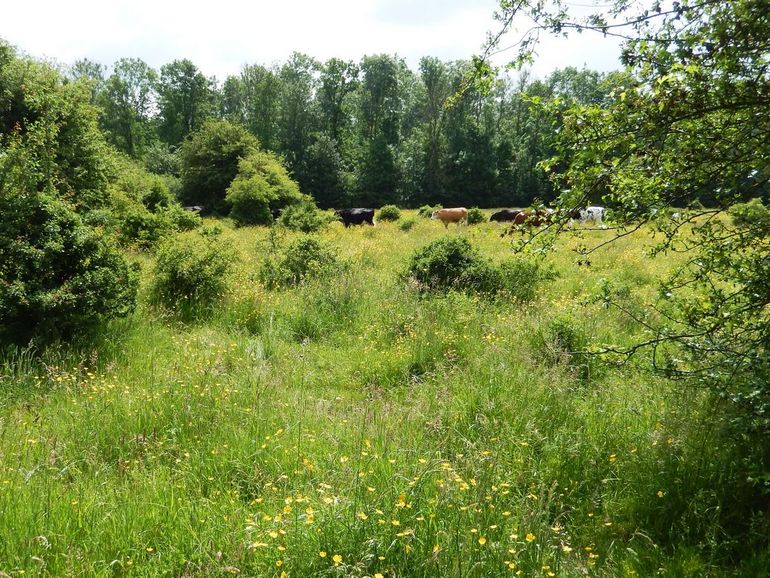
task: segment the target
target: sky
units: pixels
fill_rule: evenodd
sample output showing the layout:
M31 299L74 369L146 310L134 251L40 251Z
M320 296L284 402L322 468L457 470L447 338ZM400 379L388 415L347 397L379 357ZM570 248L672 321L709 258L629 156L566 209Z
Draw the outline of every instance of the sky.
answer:
M268 65L285 61L292 52L303 52L321 61L334 57L358 62L363 55L386 53L401 56L416 71L421 56L434 56L446 61L464 59L479 53L489 31L496 31L499 25L493 18L497 0L283 0L217 0L204 3L173 0L9 0L3 6L0 21L0 37L31 56L51 59L66 65L85 58L108 65L123 57L140 58L156 69L176 59L189 58L206 76L216 76L221 82L229 75L237 75L244 64ZM550 40L542 45L539 57L532 70L536 77L543 77L555 68L571 65L605 71L619 68L617 45L596 35L585 35L565 42ZM513 57L509 52L495 56L494 64L501 65ZM513 44L519 37L513 31L501 44Z

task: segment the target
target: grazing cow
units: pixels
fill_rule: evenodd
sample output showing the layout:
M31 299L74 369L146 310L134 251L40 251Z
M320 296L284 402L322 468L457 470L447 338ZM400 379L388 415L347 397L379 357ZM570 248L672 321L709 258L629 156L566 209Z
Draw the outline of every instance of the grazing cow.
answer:
M434 211L431 215L431 219L436 219L441 220L447 229L449 222L454 222L460 224L460 222L467 219L468 209L460 207L462 208L444 208Z
M271 209L271 214L274 221L277 221L280 217L283 211L282 207L277 209Z
M590 206L570 212L570 216L574 220L572 221L570 221L570 226L574 226L574 221L575 218L582 224L591 224L595 226L603 227L602 223L605 213L605 208L598 206Z
M350 209L341 209L336 211L337 216L341 219L346 228L352 225L360 225L367 222L369 225L374 226L374 209L368 208L352 208Z
M186 211L191 212L198 214L200 214L204 212L204 208L203 206L199 206L195 205L197 206L185 206L182 208Z
M557 212L552 209L547 209L529 210L518 211L514 218L510 221L513 226L509 229L501 234L502 237L507 234L511 234L516 230L523 232L523 228L516 229L516 225L522 225L534 227L539 227L543 225L552 223L554 217Z
M513 222L516 218L522 211L518 210L510 209L504 209L494 213L490 217L490 222L494 221L499 222Z

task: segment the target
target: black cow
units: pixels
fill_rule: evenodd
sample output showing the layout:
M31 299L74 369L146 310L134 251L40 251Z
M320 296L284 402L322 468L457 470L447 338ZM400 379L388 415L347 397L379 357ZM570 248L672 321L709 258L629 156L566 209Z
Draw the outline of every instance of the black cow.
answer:
M336 213L341 220L346 228L352 225L360 225L366 222L367 223L372 226L374 225L374 209L368 208L353 208L349 209L341 209L336 211Z
M283 210L282 208L277 208L279 209L271 209L271 214L274 221L278 220L282 214Z
M504 209L494 213L490 217L490 221L505 222L510 222L514 221L521 211L520 210Z

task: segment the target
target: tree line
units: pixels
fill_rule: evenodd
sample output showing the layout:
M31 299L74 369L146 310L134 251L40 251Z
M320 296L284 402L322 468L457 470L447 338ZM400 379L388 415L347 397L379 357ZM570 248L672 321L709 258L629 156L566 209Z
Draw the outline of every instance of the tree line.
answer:
M140 59L122 57L109 68L88 60L77 61L64 72L69 79L87 82L93 103L100 109L100 125L110 143L155 173L180 176L180 145L209 119L223 119L242 127L257 139L260 147L279 156L304 193L310 194L321 208L357 205L380 206L390 203L410 207L433 204L491 207L508 205L527 206L537 199L548 201L556 196L553 185L536 164L554 154L554 138L560 122L558 116L544 111L543 100L596 105L627 79L623 72L601 73L586 69L567 68L555 71L541 81L524 72L516 79L497 73L484 88L466 81L475 66L469 61L445 62L433 57L421 58L417 72L410 69L401 57L384 54L363 57L359 63L333 58L322 63L307 55L295 52L287 61L269 66L246 64L239 75L227 77L222 83L205 75L189 60L176 60L156 70Z

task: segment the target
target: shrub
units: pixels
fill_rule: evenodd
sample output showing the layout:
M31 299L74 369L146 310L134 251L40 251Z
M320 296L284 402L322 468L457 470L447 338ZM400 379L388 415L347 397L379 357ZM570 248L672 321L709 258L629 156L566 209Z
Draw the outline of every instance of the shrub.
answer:
M120 219L119 226L119 240L124 245L134 244L140 248L148 248L173 231L174 226L169 217L163 213L153 213L140 206L131 207Z
M288 246L281 258L277 260L270 258L266 261L260 272L260 280L267 287L271 289L284 286L296 286L302 283L306 278L315 278L339 271L340 264L336 254L329 246L309 236L305 236L296 240Z
M136 272L118 251L99 232L84 224L68 203L43 194L24 194L16 191L10 195L2 195L3 217L0 221L0 341L22 344L32 339L43 341L59 338L68 338L106 319L129 315L135 307L138 279Z
M433 242L419 250L412 256L406 275L416 282L421 291L433 290L444 291L452 289L470 292L486 292L493 293L503 289L503 275L478 253L465 237L447 237Z
M228 275L235 261L235 254L232 248L223 242L218 235L188 235L167 240L158 251L151 289L151 299L154 303L186 316L193 316L214 305L226 291Z
M232 206L230 214L237 226L252 225L270 225L273 221L271 209L281 208L309 200L300 191L299 186L291 178L279 159L273 154L261 151L253 151L240 161L237 175L227 190L226 201Z
M400 210L397 206L393 205L386 205L381 208L379 212L378 219L382 221L397 221L401 216Z
M175 204L170 206L166 212L166 215L177 231L187 231L192 230L198 227L202 224L202 219L197 213L183 209L181 206Z
M289 229L307 233L317 232L330 223L337 219L334 215L326 211L321 211L311 202L305 202L287 207L283 211L279 219L280 224Z
M422 217L429 218L431 217L432 213L436 210L443 208L442 204L438 204L434 206L429 205L425 205L421 206L418 210L418 215Z
M410 231L417 223L417 219L413 217L401 221L399 225L400 230L406 232Z
M201 205L209 212L226 214L230 208L225 198L226 191L241 170L241 161L258 149L258 140L241 126L224 120L208 120L185 140L180 149L181 171L181 198L184 205Z
M531 301L536 297L536 290L540 282L555 278L555 274L552 269L545 268L540 260L521 256L517 256L501 263L499 267L503 277L506 292L514 299L522 302Z
M486 217L482 211L478 207L474 207L468 210L467 221L468 225L478 224L487 221Z

